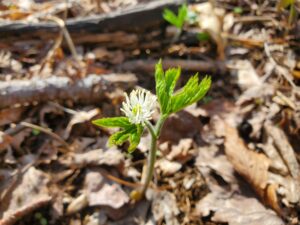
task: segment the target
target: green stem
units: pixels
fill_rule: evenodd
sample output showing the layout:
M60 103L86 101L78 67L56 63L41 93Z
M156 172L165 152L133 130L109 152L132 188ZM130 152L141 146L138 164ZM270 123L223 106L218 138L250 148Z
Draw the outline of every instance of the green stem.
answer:
M141 191L142 196L144 195L152 179L154 171L154 167L156 158L157 144L157 140L159 136L160 132L166 118L165 116L162 116L157 123L155 127L155 128L148 122L146 122L146 126L150 132L151 134L151 140L150 151L148 157L147 172L145 181L143 185L142 192Z

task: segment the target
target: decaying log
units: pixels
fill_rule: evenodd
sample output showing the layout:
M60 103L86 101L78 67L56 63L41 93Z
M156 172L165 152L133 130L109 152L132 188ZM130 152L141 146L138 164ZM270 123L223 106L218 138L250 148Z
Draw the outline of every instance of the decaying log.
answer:
M178 66L182 68L183 70L191 72L198 72L218 74L225 74L227 71L226 64L220 61L206 61L194 60L172 59L164 59L163 62L163 67L165 68L178 67ZM128 61L124 63L117 66L117 69L121 71L129 71L138 73L153 73L154 71L155 65L157 62L157 60L153 60L149 59L151 60L136 60Z
M80 103L94 103L106 97L106 94L112 92L117 88L121 88L124 90L134 87L137 80L134 74L108 74L106 75L90 75L82 79L75 80L65 77L52 76L45 79L15 80L7 82L0 82L0 108L4 108L35 103L45 102L52 100L57 100L61 101L70 100Z
M154 1L137 5L132 8L99 15L75 19L70 19L66 21L66 27L71 34L73 33L100 32L123 31L129 31L129 32L148 29L149 27L158 26L164 22L162 15L163 9L167 8L174 9L179 8L177 7L187 1L183 0L165 0L163 1ZM60 29L56 23L50 22L43 22L35 23L21 22L16 22L0 23L0 37L4 38L13 34L23 35L28 33L31 37L34 34L45 35L49 36L52 32L55 35Z

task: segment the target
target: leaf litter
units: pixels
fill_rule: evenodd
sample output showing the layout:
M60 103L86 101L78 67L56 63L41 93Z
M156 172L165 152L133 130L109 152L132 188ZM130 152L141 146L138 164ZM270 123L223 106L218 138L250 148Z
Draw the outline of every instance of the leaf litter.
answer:
M48 38L42 39L35 36L8 36L1 42L0 61L0 81L5 82L67 76L74 83L91 74L99 77L110 72L135 72L137 79L130 80L134 85L126 84L119 75L105 81L104 90L96 86L93 92L104 97L98 103L82 102L72 99L51 99L45 103L34 101L9 107L0 105L0 224L41 224L42 220L50 224L170 224L225 224L236 225L273 224L299 224L299 164L300 122L299 61L297 39L298 23L288 25L289 9L278 10L273 1L257 2L246 1L239 4L228 1L217 1L217 3L195 3L189 5L189 10L195 14L195 20L188 22L178 43L168 43L168 33L172 28L166 24L160 27L148 27L147 37L142 35L143 31L126 30L91 34L87 32L78 37L70 30L80 62L76 61L69 45L61 41L59 33L53 35L53 40ZM146 199L139 202L132 201L129 196L133 188L139 186L149 142L149 134L144 134L136 152L128 154L126 145L117 148L107 147L107 140L111 130L96 129L90 122L93 118L120 115L120 105L123 99L123 93L137 84L153 91L152 78L148 68L135 64L140 69L131 71L129 67L121 66L127 62L146 62L166 57L170 62L185 62L183 70L194 71L189 60L197 60L197 65L202 60L208 64L221 61L224 66L214 70L212 89L202 103L175 114L166 122L160 138L154 179ZM39 24L48 21L47 16L60 16L66 12L65 20L82 19L91 15L111 13L118 9L124 10L128 7L134 7L147 1L79 1L60 1L4 1L0 3L0 20L4 23L32 22ZM194 40L198 33L205 34L206 39ZM116 86L109 86L109 82L116 82ZM300 3L295 2L297 11Z

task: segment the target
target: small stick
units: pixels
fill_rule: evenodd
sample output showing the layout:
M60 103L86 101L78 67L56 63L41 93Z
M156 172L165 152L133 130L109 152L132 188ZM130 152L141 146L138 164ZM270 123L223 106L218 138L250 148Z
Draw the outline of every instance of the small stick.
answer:
M60 136L52 132L52 130L48 128L44 128L40 126L36 125L26 122L22 121L24 122L19 123L23 126L28 127L34 129L36 129L49 135L60 142L67 148L70 150L70 147L68 143L63 140Z

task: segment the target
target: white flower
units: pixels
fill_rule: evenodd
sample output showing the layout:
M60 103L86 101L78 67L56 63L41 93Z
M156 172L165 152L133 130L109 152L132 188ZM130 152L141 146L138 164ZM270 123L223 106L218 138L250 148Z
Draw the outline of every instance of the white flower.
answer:
M151 119L151 115L153 114L156 101L156 96L152 95L150 92L143 89L137 89L139 90L133 90L128 97L127 93L125 93L126 100L123 102L122 106L121 111L123 111L128 118L131 123L138 124L143 123Z

